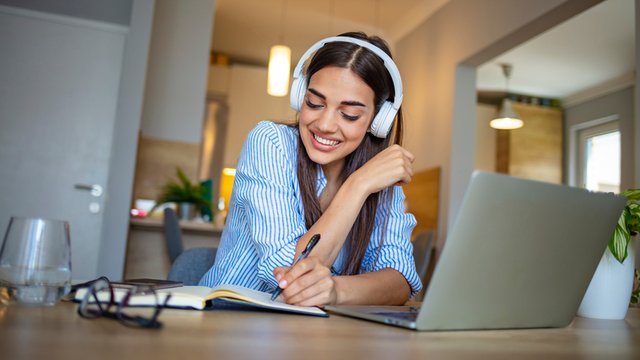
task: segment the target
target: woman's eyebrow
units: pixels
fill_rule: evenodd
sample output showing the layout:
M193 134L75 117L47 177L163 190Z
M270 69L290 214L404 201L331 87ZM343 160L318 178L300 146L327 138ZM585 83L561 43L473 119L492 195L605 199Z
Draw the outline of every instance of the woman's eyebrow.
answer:
M341 101L341 105L366 107L366 105L358 101L352 100ZM318 91L312 88L308 88L307 90L311 93L319 97L324 100L326 100L326 96L321 93Z
M312 88L308 88L307 90L316 96L322 98L320 99L326 100L326 96L321 93L318 91Z
M366 107L366 105L358 101L351 100L353 101L342 101L341 104L351 106L355 106Z

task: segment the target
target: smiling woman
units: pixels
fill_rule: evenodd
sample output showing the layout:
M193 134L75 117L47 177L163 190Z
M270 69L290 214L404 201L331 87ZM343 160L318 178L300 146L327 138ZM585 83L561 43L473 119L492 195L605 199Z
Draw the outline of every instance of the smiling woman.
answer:
M414 156L398 144L402 134L402 85L398 71L383 40L360 33L347 33L340 36L321 40L308 50L296 67L291 93L291 106L299 112L297 124L293 126L262 122L250 133L244 145L237 168L234 192L216 263L201 281L202 285L236 284L263 291L272 291L278 287L284 289L281 296L285 302L298 305L353 304L401 304L422 288L415 270L410 237L416 218L404 212L404 195L400 186L411 181ZM300 254L314 234L321 234L322 239L309 256L289 267ZM304 76L302 69L308 57L312 57Z
M344 167L346 157L358 147L364 138L374 111L373 92L364 82L349 69L337 67L325 67L316 73L310 81L308 92L299 116L300 121L299 125L300 137L309 157L313 162L322 165L326 176L330 171L336 179Z

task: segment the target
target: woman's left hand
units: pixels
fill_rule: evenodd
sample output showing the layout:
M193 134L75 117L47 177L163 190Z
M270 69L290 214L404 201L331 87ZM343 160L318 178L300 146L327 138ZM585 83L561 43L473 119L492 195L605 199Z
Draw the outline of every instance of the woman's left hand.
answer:
M274 269L274 275L283 291L281 295L286 303L301 306L323 306L329 304L335 304L337 301L337 294L335 282L332 276L329 268L322 264L319 258L310 256L302 260L292 267L278 267Z
M381 151L352 174L349 178L357 182L359 188L366 189L367 195L380 191L385 188L394 185L404 185L409 183L414 174L413 163L415 157L411 152L396 144Z

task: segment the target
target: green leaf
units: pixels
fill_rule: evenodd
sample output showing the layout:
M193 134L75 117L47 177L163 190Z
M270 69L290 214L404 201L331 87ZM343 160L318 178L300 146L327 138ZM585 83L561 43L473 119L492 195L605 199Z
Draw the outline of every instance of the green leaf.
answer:
M625 209L616 226L609 242L608 247L611 252L616 259L622 264L626 258L628 254L627 249L631 238L626 226L626 216L624 215Z
M634 272L637 286L636 287L632 292L630 302L632 304L638 304L640 301L640 273L636 268Z
M627 212L626 216L627 228L632 237L633 236L640 232L640 204L634 202L630 202L626 208Z
M176 203L185 202L192 203L201 208L211 206L211 201L205 198L206 191L206 187L200 184L192 184L191 181L180 167L176 167L176 171L177 181L173 180L168 181L162 188L161 191L156 200L156 204L149 213L150 216L159 206L165 203L173 202Z
M621 195L625 196L628 200L636 201L640 200L640 189L626 189Z
M627 203L622 213L611 237L608 246L609 249L616 259L621 263L625 260L628 254L628 245L632 237L636 235L640 232L640 189L628 189L620 194L627 198Z

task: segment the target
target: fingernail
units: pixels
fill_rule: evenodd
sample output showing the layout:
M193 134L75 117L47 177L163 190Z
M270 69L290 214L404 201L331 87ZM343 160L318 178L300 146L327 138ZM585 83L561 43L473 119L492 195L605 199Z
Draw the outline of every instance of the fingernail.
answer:
M285 280L283 280L279 282L279 287L282 288L286 287L287 285L287 281Z
M281 280L282 276L283 275L279 273L275 275L276 280L279 281Z

